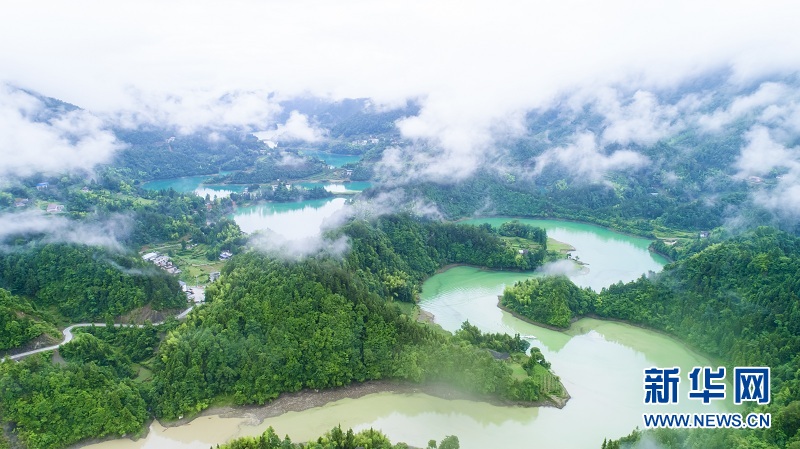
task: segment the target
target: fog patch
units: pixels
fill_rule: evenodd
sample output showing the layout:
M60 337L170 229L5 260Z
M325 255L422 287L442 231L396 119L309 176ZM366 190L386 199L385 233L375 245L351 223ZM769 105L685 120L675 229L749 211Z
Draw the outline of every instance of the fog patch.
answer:
M249 247L259 252L285 260L295 261L314 256L329 256L340 259L350 249L348 237L340 236L334 239L329 238L324 235L313 236L297 239L289 239L269 230L253 233L248 241Z
M559 261L548 262L536 269L536 273L538 273L549 276L557 276L561 275L566 276L574 276L582 273L582 267L571 260L557 260Z
M254 135L261 140L276 142L295 141L301 141L313 143L323 141L327 133L325 130L315 127L310 124L307 116L295 110L291 112L289 117L285 123L277 125L276 129L256 132Z
M594 111L602 115L604 122L600 140L605 144L616 143L623 145L635 144L652 145L661 139L686 128L682 118L689 111L699 106L694 96L684 97L677 105L661 104L656 95L651 92L643 90L638 90L628 99L623 98L617 89L607 87L600 90L591 102Z
M38 173L57 174L71 172L91 172L96 165L110 161L116 151L124 147L100 119L85 111L78 109L69 110L48 108L40 99L21 90L5 85L0 85L0 176L30 176Z
M145 125L161 127L173 127L182 135L211 130L208 134L210 141L214 139L214 130L240 129L247 132L257 129L261 129L272 124L281 110L280 106L267 92L256 90L238 90L230 91L214 89L196 89L178 94L158 91L145 91L129 88L116 109L108 114L109 119L119 126L130 129L135 129Z
M41 236L42 243L70 243L101 247L114 251L124 251L121 241L129 235L133 226L133 221L129 216L118 214L100 221L79 221L60 216L53 216L37 210L29 210L24 212L0 214L0 242L6 242L15 237Z
M789 92L788 88L784 85L780 83L770 82L766 82L761 84L757 90L751 94L738 97L726 107L718 109L711 114L700 116L697 121L701 128L711 132L720 132L723 128L739 118L751 113L756 110L781 101Z
M600 182L609 171L643 168L649 162L648 158L641 154L631 150L617 150L606 154L598 145L596 134L586 131L575 136L573 143L565 146L549 149L536 158L536 165L532 175L538 175L549 165L559 165L568 170L577 177L581 177L592 182Z

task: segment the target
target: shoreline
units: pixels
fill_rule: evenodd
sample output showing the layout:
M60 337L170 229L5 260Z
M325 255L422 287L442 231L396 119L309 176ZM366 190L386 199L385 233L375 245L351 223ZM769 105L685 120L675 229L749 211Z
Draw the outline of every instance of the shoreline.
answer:
M715 364L720 365L718 358L709 354L705 353L677 336L663 330L613 317L605 317L595 314L589 314L578 317L573 317L570 322L570 326L566 328L562 328L535 321L516 312L504 306L500 303L500 295L498 299L497 307L518 319L527 323L550 330L567 334L572 328L573 324L582 319L587 318L605 322L617 323L626 325L658 334L671 340L681 345L689 352L696 357L706 359Z
M201 417L210 416L219 416L225 418L248 418L261 425L266 419L277 417L289 412L300 412L319 407L345 399L358 399L368 395L386 393L407 395L414 394L423 394L445 400L462 400L485 403L499 407L549 407L562 408L566 403L566 398L560 403L551 399L536 401L512 401L466 392L450 385L438 382L418 384L400 380L385 379L381 380L371 380L340 387L318 390L305 389L291 393L283 393L277 398L263 405L213 405L196 415L173 421L159 422L165 428L181 426Z
M654 235L637 234L629 231L625 231L606 225L596 222L580 220L570 218L566 218L543 216L534 216L536 215L526 216L498 215L481 215L483 216L471 217L465 217L456 219L450 222L457 223L469 220L476 220L493 218L506 219L521 219L547 221L557 221L569 223L582 224L596 226L603 229L632 237L654 240L658 239L658 237Z
M182 426L202 417L218 416L222 418L236 418L249 420L249 425L261 425L266 419L278 417L290 412L301 412L345 399L357 399L374 394L386 393L406 395L422 394L445 400L461 400L486 403L498 407L520 407L525 408L546 407L563 408L571 397L567 394L566 398L549 398L538 401L512 401L466 392L448 384L439 382L417 384L405 381L392 379L359 381L345 386L319 390L305 389L290 393L282 393L276 398L262 405L212 405L196 414L171 421L163 421L150 417L143 425L141 431L134 435L87 439L67 447L67 449L77 449L104 442L122 439L137 441L149 435L151 426L155 420L166 429Z
M569 328L562 328L544 323L538 322L522 315L517 312L512 310L501 304L501 295L498 295L497 306L500 309L508 313L514 317L529 324L555 331L565 333ZM573 323L577 321L580 318L573 318L570 322L570 327L571 327Z

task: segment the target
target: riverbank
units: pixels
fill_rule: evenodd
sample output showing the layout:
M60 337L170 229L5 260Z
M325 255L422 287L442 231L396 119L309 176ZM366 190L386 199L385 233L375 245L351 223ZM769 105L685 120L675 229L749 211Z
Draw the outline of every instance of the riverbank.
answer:
M244 418L256 425L261 423L266 419L279 416L289 412L300 412L345 399L357 399L368 395L380 393L405 394L424 394L446 400L463 400L488 403L495 406L508 407L548 407L563 408L569 398L550 398L538 401L510 401L488 396L479 395L463 391L444 383L430 383L420 384L390 379L388 380L373 380L336 388L319 390L306 389L293 393L283 393L276 399L264 405L224 406L212 406L196 415L169 422L161 422L162 426L169 428L184 425L200 417L215 416L226 418Z
M555 331L565 333L569 331L574 323L585 318L597 319L595 320L624 324L658 334L671 340L678 344L684 346L687 352L699 358L704 358L719 365L717 358L703 352L674 335L662 330L635 323L621 319L600 316L595 314L589 314L578 317L573 317L570 322L570 326L566 328L557 327L544 323L533 320L512 310L501 304L500 300L502 296L498 296L497 307L516 318L529 324Z
M649 233L645 231L635 231L628 228L622 228L609 223L598 221L591 221L565 217L541 216L532 215L530 216L490 215L476 217L465 217L450 221L454 223L458 223L471 220L487 218L506 219L512 220L515 219L520 219L563 222L596 226L614 232L632 237L654 239L664 238L659 236L653 231ZM665 236L679 237L679 234L690 232L691 231L683 231L672 229L659 231Z

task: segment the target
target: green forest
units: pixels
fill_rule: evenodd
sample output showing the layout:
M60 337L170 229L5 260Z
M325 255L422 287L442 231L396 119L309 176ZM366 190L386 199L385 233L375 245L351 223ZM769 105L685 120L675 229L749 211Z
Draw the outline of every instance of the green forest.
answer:
M763 227L706 247L666 266L663 272L628 283L617 283L597 293L577 287L564 277L525 280L506 289L501 302L508 308L535 321L562 327L568 326L570 319L591 314L606 318L619 319L669 333L696 349L719 360L730 369L734 366L770 366L772 374L772 403L755 407L755 411L771 413L774 421L772 428L759 430L719 430L714 432L665 430L647 432L666 448L800 447L800 378L796 367L800 365L800 288L800 239L772 228ZM635 434L629 438L611 447L630 447L642 436Z
M271 426L261 435L257 437L244 437L229 442L221 446L217 445L217 449L355 449L359 448L370 449L409 449L408 445L402 442L393 445L388 438L379 431L371 429L365 430L355 433L350 428L345 432L339 427L335 427L316 440L301 444L292 443L288 436L282 439L276 434ZM457 436L447 436L437 445L436 440L430 440L426 449L459 449L460 445Z
M0 286L16 294L32 298L38 307L55 309L58 313L74 322L89 321L102 321L109 317L118 316L149 303L155 310L186 307L186 299L174 278L133 256L123 256L92 247L61 244L46 244L21 252L0 253Z
M568 328L574 318L583 316L592 311L595 294L589 288L581 289L564 276L553 276L555 277L534 278L521 281L506 289L500 299L500 305L535 322L562 328Z
M337 231L349 235L354 245L344 260L321 256L292 263L250 251L233 258L225 267L220 281L210 285L206 292L207 305L193 313L183 323L157 328L91 328L60 349L66 365L50 365L47 356L30 357L19 363L0 363L0 392L4 419L15 423L18 435L31 447L58 448L87 437L136 433L150 416L169 419L198 412L221 400L239 404L263 404L284 392L335 387L376 379L394 379L415 383L442 382L482 399L529 404L565 394L538 350L525 354L528 344L516 336L483 333L466 323L455 335L440 332L403 313L397 303L415 300L421 281L444 263L489 263L502 267L519 267L518 253L491 231L466 225L442 224L401 215L386 217L372 223L355 221ZM58 405L94 392L85 386L90 378L94 388L108 388L120 397L105 408L106 412L129 419L102 420L74 428L66 424L74 420L93 420L80 415L98 406L91 401L72 408ZM143 365L153 370L152 378L144 383L136 379ZM525 269L534 259L522 259Z

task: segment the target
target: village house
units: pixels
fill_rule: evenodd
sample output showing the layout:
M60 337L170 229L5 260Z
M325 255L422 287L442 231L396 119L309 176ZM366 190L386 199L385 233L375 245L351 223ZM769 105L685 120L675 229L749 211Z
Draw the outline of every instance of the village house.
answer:
M162 255L155 252L151 252L143 255L142 258L145 261L151 262L162 269L171 274L179 274L183 272L176 266L173 263L167 255Z
M49 183L47 182L41 182L36 185L37 190L39 190L39 191L47 189L49 187Z
M47 205L46 212L49 213L56 213L63 212L64 210L64 206L59 204L51 203Z

